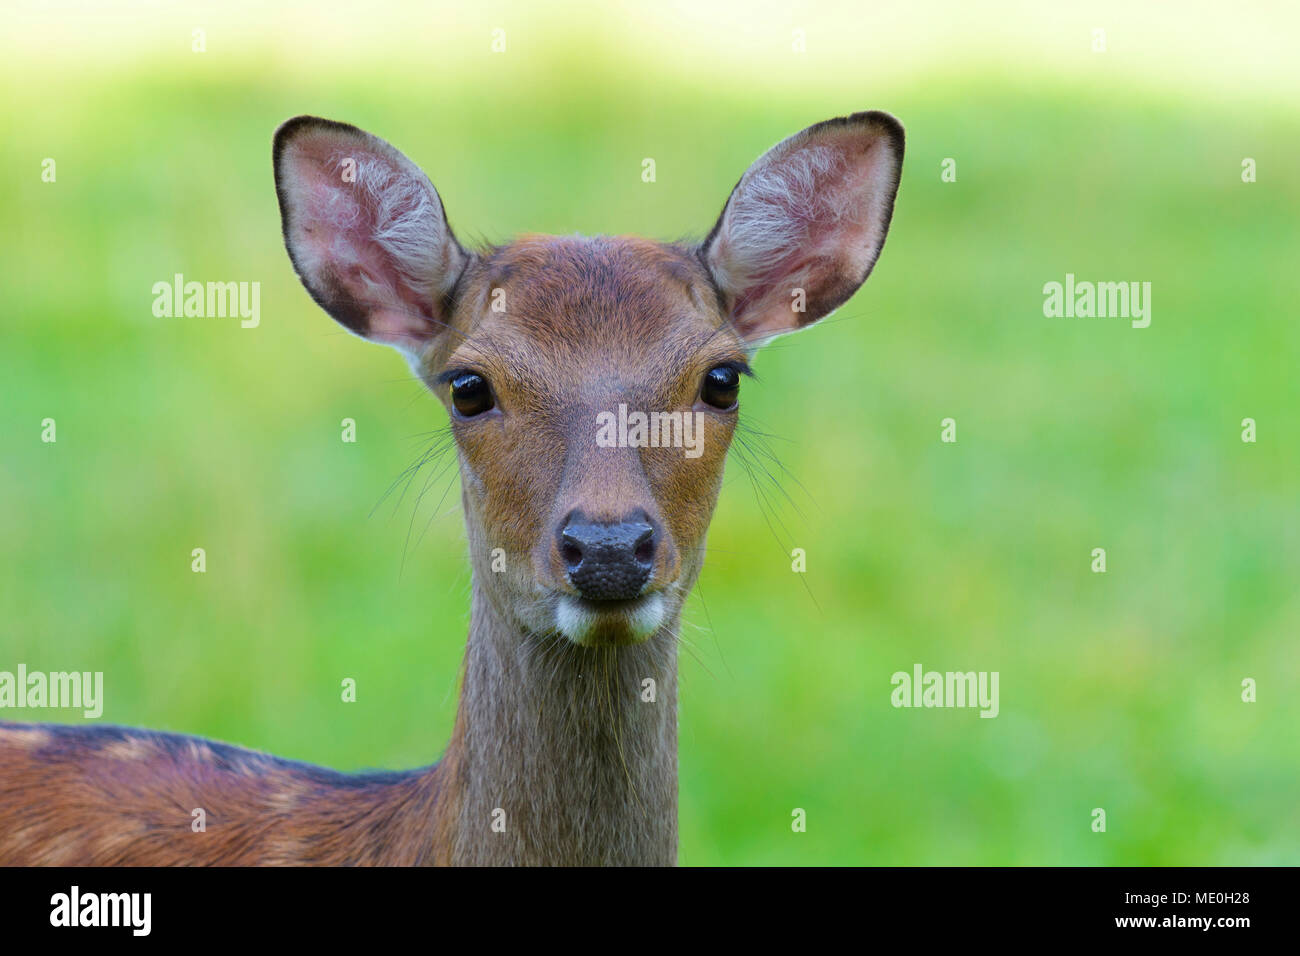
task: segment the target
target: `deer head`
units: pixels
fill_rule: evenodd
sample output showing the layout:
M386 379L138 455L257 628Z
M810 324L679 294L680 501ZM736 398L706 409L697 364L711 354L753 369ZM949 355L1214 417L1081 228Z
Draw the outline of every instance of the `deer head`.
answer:
M701 569L705 540L739 410L740 381L763 342L813 323L843 304L869 276L887 235L903 157L903 128L887 113L865 112L817 124L771 148L741 176L706 239L696 244L667 244L639 238L525 236L503 246L468 251L452 233L439 195L423 172L390 144L351 126L304 115L284 123L274 138L274 167L285 241L296 271L315 302L352 333L400 350L416 374L446 406L458 451L475 587L505 621L522 633L557 635L583 646L636 644L675 621Z

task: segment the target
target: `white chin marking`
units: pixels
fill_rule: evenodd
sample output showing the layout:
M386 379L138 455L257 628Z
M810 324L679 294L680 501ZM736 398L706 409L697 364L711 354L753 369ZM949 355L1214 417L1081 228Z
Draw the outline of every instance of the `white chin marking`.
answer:
M637 643L649 637L663 622L665 603L662 593L654 593L641 598L630 610L615 612L602 612L572 596L561 596L556 609L556 628L570 640L577 644L586 644L598 637L612 638L614 643Z

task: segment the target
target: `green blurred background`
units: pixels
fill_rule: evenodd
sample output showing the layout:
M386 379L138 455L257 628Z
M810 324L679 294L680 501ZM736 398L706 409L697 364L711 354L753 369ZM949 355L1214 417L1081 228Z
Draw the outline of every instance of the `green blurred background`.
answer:
M681 723L681 862L688 864L1294 864L1300 862L1300 546L1298 381L1300 71L1285 50L1300 20L1281 5L1099 3L1074 13L1030 3L822 4L427 5L22 3L8 5L0 68L4 330L0 334L0 669L103 670L108 722L200 734L340 769L411 767L436 760L451 728L468 608L468 575L454 469L376 504L446 418L392 352L351 339L308 300L283 253L269 160L271 131L287 116L313 111L385 136L428 170L462 239L503 240L520 231L703 235L747 163L778 139L826 117L874 107L898 114L909 132L903 184L888 245L867 287L832 319L762 351L742 408L784 466L783 493L732 455L702 581L686 612ZM1001 714L891 708L889 675L913 666L1001 672ZM1082 279L1152 282L1153 322L1044 318L1042 286L1070 272ZM261 282L261 327L218 318L155 319L151 286L181 272L187 279ZM807 575L791 574L790 548L807 550ZM1107 548L1108 573L1090 573L1092 548ZM340 702L342 678L358 680L358 702ZM341 419L357 420L358 443L340 442ZM1242 679L1258 680L1258 703L1240 701ZM945 417L957 419L958 443L939 442ZM194 547L207 549L207 574L190 572ZM791 833L792 808L808 811L807 833ZM1092 808L1108 811L1107 833L1090 831ZM1258 443L1240 441L1244 417L1258 421ZM56 419L58 443L41 443L42 419ZM657 160L657 183L641 182L642 158ZM41 182L43 158L57 160L57 182ZM1241 182L1245 157L1257 160L1258 182ZM956 159L957 182L940 181L943 159Z

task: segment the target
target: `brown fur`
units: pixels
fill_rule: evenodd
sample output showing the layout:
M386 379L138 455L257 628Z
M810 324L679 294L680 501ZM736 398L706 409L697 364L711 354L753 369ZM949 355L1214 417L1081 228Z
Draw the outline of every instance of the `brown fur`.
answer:
M110 727L0 724L0 865L126 865L415 864L432 861L433 812L438 786L435 770L350 776L192 737ZM193 832L193 810L202 808L206 815L206 832Z

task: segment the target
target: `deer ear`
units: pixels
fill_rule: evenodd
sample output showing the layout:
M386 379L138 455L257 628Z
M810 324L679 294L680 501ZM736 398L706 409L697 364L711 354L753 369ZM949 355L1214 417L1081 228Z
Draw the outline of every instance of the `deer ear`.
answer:
M286 247L297 274L314 300L339 323L362 337L396 347L411 356L418 356L445 325L446 302L468 258L449 228L439 195L423 172L391 145L353 126L302 115L286 122L274 133L273 164Z
M759 158L739 180L701 252L730 310L732 322L745 340L756 347L771 337L800 329L840 307L867 279L884 244L899 183L904 147L904 130L895 118L883 112L865 112L819 123L783 141Z

